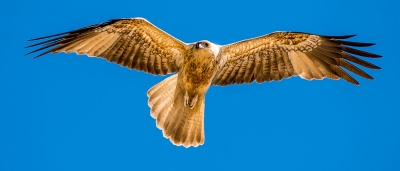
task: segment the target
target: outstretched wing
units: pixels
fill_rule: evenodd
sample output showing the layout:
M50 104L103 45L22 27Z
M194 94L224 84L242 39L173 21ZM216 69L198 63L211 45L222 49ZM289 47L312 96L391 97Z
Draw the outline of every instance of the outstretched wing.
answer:
M356 57L351 54L353 54L365 57L377 58L382 56L354 49L347 46L363 47L375 45L371 43L350 42L342 40L356 35L340 36L326 36L295 32L275 32L270 34L259 37L238 42L221 47L220 53L218 57L219 63L219 68L213 80L213 84L218 85L223 85L249 83L255 81L259 83L266 81L279 80L293 76L299 76L304 79L310 80L315 79L319 80L325 78L338 79L342 78L347 81L354 84L359 85L357 81L345 71L341 68L344 68L356 74L368 79L373 79L370 75L350 63L350 61L368 68L376 69L380 69L379 67Z
M27 47L32 47L42 45L43 47L37 49L27 54L29 54L49 48L51 48L35 57L44 55L51 52L54 53L64 52L68 53L75 52L78 54L85 54L91 57L101 57L118 64L124 66L153 74L159 74L163 75L177 71L186 47L185 43L181 42L150 23L146 20L141 18L134 18L130 19L117 19L102 23L89 26L72 31L30 40L28 41L41 40L43 41Z

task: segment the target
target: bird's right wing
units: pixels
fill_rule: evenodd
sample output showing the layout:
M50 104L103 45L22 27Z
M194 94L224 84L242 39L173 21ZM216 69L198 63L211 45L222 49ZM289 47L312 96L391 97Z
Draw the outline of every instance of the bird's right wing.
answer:
M352 42L341 40L355 35L343 36L327 36L304 33L292 32L276 32L270 34L255 38L242 41L224 46L222 46L218 57L219 63L219 68L213 81L213 85L226 85L233 84L250 83L254 81L261 83L265 81L279 80L293 76L300 76L301 78L309 80L326 78L337 79L341 78L351 83L359 85L359 83L345 71L341 68L344 68L358 75L368 79L373 79L370 75L350 63L350 61L368 68L376 69L380 69L379 67L352 55L353 54L366 57L375 58L382 56L347 47L349 46L362 47L375 45L371 43Z
M146 20L141 18L133 18L129 19L117 19L102 23L89 26L72 31L30 40L43 40L43 41L27 47L32 47L42 45L43 47L37 49L27 54L29 54L49 48L51 48L35 57L38 57L51 52L54 53L64 52L68 53L75 52L78 54L85 54L91 57L99 57L107 59L107 60L132 69L135 69L157 75L163 75L174 72L177 72L184 55L186 44L168 34L155 26ZM49 38L49 40L44 40Z

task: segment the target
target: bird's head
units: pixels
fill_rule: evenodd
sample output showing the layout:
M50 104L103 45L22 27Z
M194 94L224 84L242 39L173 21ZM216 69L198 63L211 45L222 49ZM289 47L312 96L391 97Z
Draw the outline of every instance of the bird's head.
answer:
M200 49L209 48L210 46L210 42L206 41L200 41L195 44L196 49Z
M220 46L212 43L208 41L204 40L197 42L194 44L195 49L198 50L208 50L214 54L216 56L217 56L219 52Z

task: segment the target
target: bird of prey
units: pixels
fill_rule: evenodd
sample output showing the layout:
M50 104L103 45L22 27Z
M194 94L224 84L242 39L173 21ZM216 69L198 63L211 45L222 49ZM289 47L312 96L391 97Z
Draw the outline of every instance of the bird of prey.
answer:
M75 30L58 34L29 40L32 41L42 41L27 47L42 46L28 54L44 50L38 57L46 54L63 52L68 53L84 54L90 57L99 57L128 68L146 72L155 75L163 75L175 73L149 89L147 93L151 116L156 120L156 126L161 129L164 137L169 138L173 144L186 147L203 145L205 139L204 132L204 116L205 94L211 85L218 85L223 86L233 84L251 83L255 81L259 83L297 76L307 80L328 78L336 80L341 78L353 84L360 84L342 68L368 79L373 79L370 75L353 65L352 63L373 69L380 69L379 67L355 56L375 58L382 57L379 55L355 49L350 47L363 47L375 45L371 43L354 42L343 40L356 35L331 36L312 34L300 32L290 32L280 31L222 46L203 40L193 43L185 43L173 37L142 18L128 18L126 19L115 19L102 23L92 25Z

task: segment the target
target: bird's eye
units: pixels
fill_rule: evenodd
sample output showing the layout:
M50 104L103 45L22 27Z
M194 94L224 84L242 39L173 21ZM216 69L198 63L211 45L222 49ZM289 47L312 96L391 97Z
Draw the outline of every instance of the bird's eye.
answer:
M206 42L205 45L207 47L210 45Z
M199 49L201 48L201 43L199 42L197 43L196 44L196 48Z

